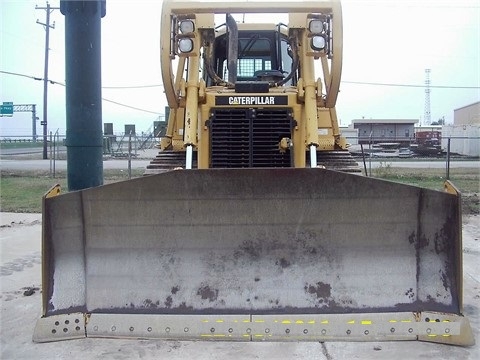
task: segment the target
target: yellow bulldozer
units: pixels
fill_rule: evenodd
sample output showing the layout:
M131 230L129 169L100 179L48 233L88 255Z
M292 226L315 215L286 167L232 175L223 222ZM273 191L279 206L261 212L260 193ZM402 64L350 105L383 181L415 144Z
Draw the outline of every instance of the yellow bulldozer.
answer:
M475 343L468 319L462 315L462 255L460 194L451 183L446 183L444 193L361 176L339 130L335 109L340 84L342 61L342 11L337 0L183 1L163 0L161 26L161 62L163 82L170 111L166 134L161 140L159 154L147 168L148 176L59 195L57 186L43 197L43 315L37 322L33 340L40 342L86 337L115 337L252 341L327 341L420 340L469 346ZM285 14L286 21L271 23L246 22L243 14L261 15L264 22L272 13Z

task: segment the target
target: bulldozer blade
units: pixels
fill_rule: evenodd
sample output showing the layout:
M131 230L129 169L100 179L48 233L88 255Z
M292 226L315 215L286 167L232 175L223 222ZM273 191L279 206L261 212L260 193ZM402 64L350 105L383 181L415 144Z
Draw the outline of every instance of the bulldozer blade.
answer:
M39 320L34 338L37 342L82 336L197 338L255 339L255 332L277 339L339 339L420 339L468 345L474 342L468 320L462 317L462 260L460 195L436 191L324 169L213 169L209 170L178 170L51 197L44 197L43 230L43 318ZM311 324L297 332L290 324ZM351 332L359 331L359 338Z

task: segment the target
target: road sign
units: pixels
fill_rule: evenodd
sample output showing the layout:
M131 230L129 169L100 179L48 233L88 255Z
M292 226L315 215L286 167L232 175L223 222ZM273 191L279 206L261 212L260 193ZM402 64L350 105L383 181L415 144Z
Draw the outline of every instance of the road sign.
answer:
M13 116L13 102L3 102L3 105L0 105L0 115L3 116Z

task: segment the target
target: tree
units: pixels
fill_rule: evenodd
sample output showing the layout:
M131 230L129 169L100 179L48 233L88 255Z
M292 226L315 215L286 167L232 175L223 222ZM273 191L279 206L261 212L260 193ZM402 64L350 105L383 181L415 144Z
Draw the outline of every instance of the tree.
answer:
M430 124L432 125L445 125L445 118L443 115L443 117L438 120L439 121L433 122Z

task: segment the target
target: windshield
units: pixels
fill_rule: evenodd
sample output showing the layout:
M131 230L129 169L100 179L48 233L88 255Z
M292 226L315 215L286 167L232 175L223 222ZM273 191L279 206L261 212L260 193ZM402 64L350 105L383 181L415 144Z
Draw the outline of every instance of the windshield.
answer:
M292 66L292 58L289 52L289 45L286 39L282 37L281 46L281 63L278 58L277 43L275 36L275 32L271 31L253 34L249 31L247 34L240 32L239 39L237 69L237 81L253 81L258 80L256 73L261 71L280 70L285 74L290 73ZM227 45L227 36L224 35L216 39L215 46L215 56L216 58L214 62L217 75L225 81L228 79L228 74L226 53Z

